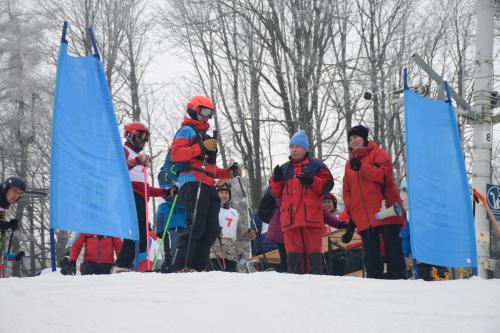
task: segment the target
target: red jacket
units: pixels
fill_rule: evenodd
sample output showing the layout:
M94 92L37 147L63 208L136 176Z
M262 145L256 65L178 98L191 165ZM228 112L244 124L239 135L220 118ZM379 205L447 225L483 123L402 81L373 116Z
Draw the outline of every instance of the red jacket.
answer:
M283 231L297 227L307 227L324 228L323 210L322 203L322 196L330 191L333 187L333 178L327 167L320 161L316 159L309 159L306 155L306 158L299 162L290 161L281 166L284 176L284 180L280 181L276 181L271 177L270 184L271 193L276 197L281 199L280 212L280 221ZM309 186L303 186L300 182L296 175L300 173L311 174L313 177L313 183Z
M349 160L346 164L343 180L343 195L345 210L350 216L356 225L358 232L368 229L370 226L375 227L386 224L399 224L403 225L405 220L404 213L402 217L393 216L379 221L375 219L375 214L380 211L385 192L386 206L390 207L397 201L403 208L398 189L393 180L392 162L389 155L373 141L369 141L367 147L362 148L353 152L353 157L358 158L362 164L359 172L353 171L350 167Z
M74 242L70 250L70 260L75 262L80 254L82 248L85 244L84 263L89 261L99 263L114 264L114 251L117 257L122 246L122 241L120 238L107 236L100 236L92 234L81 233L77 239Z
M208 128L208 124L185 117L181 128L177 133L171 147L171 157L172 161L178 163L183 162L187 162L190 170L180 171L179 177L179 188L185 183L192 181L199 181L201 175L203 155L200 145L206 138L206 132ZM208 158L205 165L205 172L203 178L203 183L209 186L215 186L215 179L226 179L231 177L227 168L218 168L216 164L216 155L214 152L213 156ZM201 138L196 137L200 134Z

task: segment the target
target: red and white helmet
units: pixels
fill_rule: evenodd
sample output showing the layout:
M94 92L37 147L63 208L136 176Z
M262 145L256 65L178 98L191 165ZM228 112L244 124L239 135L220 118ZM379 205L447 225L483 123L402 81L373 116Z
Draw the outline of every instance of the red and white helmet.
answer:
M142 149L147 141L149 140L150 133L148 128L144 124L140 122L131 122L126 124L124 128L124 135L128 142L135 147Z
M192 119L197 119L197 115L199 114L204 117L212 117L215 111L213 103L208 97L204 96L193 96L188 102L186 107L189 115Z

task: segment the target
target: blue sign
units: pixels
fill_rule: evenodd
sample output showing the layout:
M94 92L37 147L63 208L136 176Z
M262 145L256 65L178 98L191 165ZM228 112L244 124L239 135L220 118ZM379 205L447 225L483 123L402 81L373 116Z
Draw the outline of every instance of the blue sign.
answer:
M486 191L486 199L491 210L497 221L500 220L500 186L498 185L487 184Z

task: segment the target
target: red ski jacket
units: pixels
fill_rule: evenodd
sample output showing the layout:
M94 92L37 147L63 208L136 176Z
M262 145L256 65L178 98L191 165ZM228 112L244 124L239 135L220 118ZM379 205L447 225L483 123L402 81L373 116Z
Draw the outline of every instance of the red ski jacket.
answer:
M71 246L70 253L70 260L75 262L80 254L82 248L85 244L84 259L84 263L89 261L99 263L114 264L114 251L117 257L122 247L122 241L120 238L107 236L100 236L92 234L81 233Z
M188 182L199 181L201 175L203 156L200 145L206 138L205 134L208 128L208 124L185 117L181 128L177 133L172 144L171 151L171 158L174 163L178 163L187 162L188 166L184 170L180 172L178 179L179 183L179 187ZM216 154L208 158L205 165L205 172L203 178L203 183L209 186L215 186L215 179L227 179L231 177L227 168L218 168L216 164Z
M271 177L270 184L271 193L276 197L281 199L280 210L279 212L281 227L283 231L297 227L304 227L325 228L323 215L322 196L329 192L333 187L333 179L332 175L326 166L320 161L316 159L310 159L306 156L304 160L297 162L291 160L281 166L285 180L280 181L276 181ZM309 174L313 176L313 183L309 186L302 185L296 175L300 173Z
M389 155L373 141L369 141L367 147L362 148L353 152L353 157L359 159L361 163L361 167L359 171L353 171L350 167L350 162L347 160L343 181L343 195L345 210L350 216L356 225L358 232L364 231L370 227L375 227L386 224L398 224L403 225L405 220L404 214L400 217L397 216L389 217L380 221L375 219L375 214L380 211L383 199L386 198L386 207L390 207L397 201L402 208L402 201L400 197L398 189L393 179L392 163Z

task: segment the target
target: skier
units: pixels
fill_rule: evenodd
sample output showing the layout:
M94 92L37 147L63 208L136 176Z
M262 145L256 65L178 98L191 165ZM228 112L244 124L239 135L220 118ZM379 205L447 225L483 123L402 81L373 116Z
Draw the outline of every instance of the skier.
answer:
M139 262L147 258L146 208L145 197L167 197L173 195L175 188L155 188L150 186L147 177L145 180L143 169L150 165L152 159L148 155L141 153L149 139L150 133L146 126L140 122L132 122L125 125L124 130L124 135L126 139L124 146L124 150L133 190L137 214L139 231ZM135 256L135 244L133 240L128 239L124 239L122 248L113 266L112 271L114 273L126 272L131 270ZM147 193L145 193L145 186L144 181L147 181Z
M22 251L17 254L8 253L9 249L5 252L6 241L5 236L7 230L10 229L12 233L18 228L18 220L14 218L9 221L6 221L6 213L10 206L19 200L23 196L26 189L26 185L24 181L17 177L8 177L3 184L0 184L0 277L3 276L4 268L4 258L19 261L24 256L24 252Z
M215 112L214 106L211 100L204 96L193 96L187 104L187 117L185 116L181 127L175 136L171 149L171 156L178 174L178 183L180 199L187 215L188 227L179 240L173 259L173 271L202 271L207 267L210 248L219 234L219 228L218 217L220 205L220 199L215 190L215 179L226 179L241 175L241 169L236 162L229 168L220 168L216 166L216 162L218 141L216 137L209 137L206 132L210 126L208 122Z
M401 240L399 236L399 231L405 220L405 216L391 216L378 221L374 215L381 210L382 200L386 200L386 207L390 207L396 203L403 207L399 192L393 178L392 163L389 154L381 148L373 141L368 139L369 130L360 124L348 130L348 140L352 158L346 163L343 181L343 194L346 214L351 218L362 238L366 256L366 262L367 278L403 279L405 275L405 263L402 252ZM383 239L387 264L387 273L383 275L383 263L380 248L380 236ZM341 237L344 243L350 241L349 237ZM348 232L352 239L353 228L349 228Z
M11 219L8 223L5 219L6 212L10 206L19 200L24 194L26 190L26 186L25 182L21 179L17 177L8 177L4 183L0 184L0 231L4 232L9 229L13 231L17 230L18 224L18 219Z
M85 247L84 254L84 260L80 267L80 271L82 275L90 275L94 274L98 275L103 274L110 274L114 259L114 254L118 255L122 246L122 239L115 237L98 235L85 233L81 233L71 246L69 258L68 273L72 275L76 274L76 261L81 251L82 247Z
M220 199L221 203L219 214L219 221L221 232L212 247L211 252L211 265L215 270L233 272L237 272L237 263L239 251L238 241L251 241L256 239L256 232L242 225L239 221L239 214L235 209L231 207L231 186L229 182L219 182L216 189Z
M270 181L271 193L276 197L281 199L280 208L280 221L284 236L284 241L287 258L288 273L299 273L322 274L322 234L325 229L322 205L322 197L333 189L333 177L327 167L321 161L308 157L309 145L307 136L304 130L300 130L292 136L289 146L290 150L290 161L281 166L277 165L273 171L273 176Z

